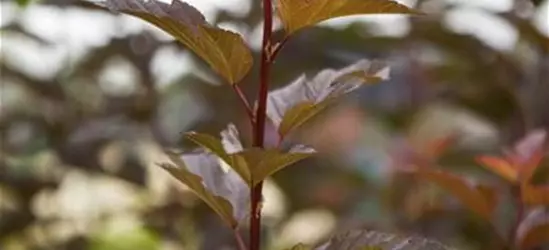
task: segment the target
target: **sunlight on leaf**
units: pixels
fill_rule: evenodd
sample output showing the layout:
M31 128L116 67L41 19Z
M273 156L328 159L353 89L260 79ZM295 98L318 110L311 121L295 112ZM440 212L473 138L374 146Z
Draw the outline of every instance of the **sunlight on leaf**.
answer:
M330 0L304 0L300 1L292 0L277 0L276 3L277 12L281 20L288 35L293 33L307 26L311 26L323 21L333 18L355 15L370 14L418 14L420 13L406 6L391 0L340 0L336 1Z
M417 172L419 176L431 182L436 184L440 187L453 194L457 198L470 210L479 215L486 220L490 220L494 208L495 206L488 203L491 202L485 198L486 190L482 191L469 184L466 179L446 172L435 170L422 169Z
M324 70L317 74L314 78L310 79L303 75L289 85L269 93L267 107L267 114L274 124L278 129L279 134L283 136L302 125L328 107L331 102L335 99L358 88L366 83L375 83L389 78L389 67L384 63L380 61L375 61L361 60L341 70L328 69Z
M519 249L530 249L541 246L549 242L549 213L546 208L537 208L530 212L526 217L521 223L518 230L517 234L517 240Z
M314 250L329 250L352 249L391 249L414 250L449 250L452 249L436 241L419 237L408 237L394 234L365 230L354 230L346 233L337 235L324 244Z
M226 79L229 83L233 84L241 80L248 72L252 66L253 60L249 49L240 35L235 33L212 26L207 23L203 15L196 9L186 3L176 0L169 4L155 0L107 0L94 3L107 8L114 12L120 12L138 17L155 25L170 34L187 47L198 55L204 60L218 73Z
M232 227L236 227L241 222L245 220L248 214L249 198L249 188L239 176L235 172L231 171L226 172L222 169L216 156L205 152L198 152L179 155L172 152L167 152L168 156L175 165L169 164L160 164L166 170L174 177L186 185L198 196L205 202L224 220Z
M294 146L288 153L273 149L266 149L252 148L244 151L239 154L235 155L235 157L240 157L244 160L240 163L248 166L243 168L251 169L251 184L254 186L280 170L297 162L312 156L315 152L313 149L302 145Z
M222 146L224 149L226 153L231 154L239 152L243 150L243 146L240 140L238 130L235 125L231 123L232 124L229 124L227 128L220 133L222 140Z

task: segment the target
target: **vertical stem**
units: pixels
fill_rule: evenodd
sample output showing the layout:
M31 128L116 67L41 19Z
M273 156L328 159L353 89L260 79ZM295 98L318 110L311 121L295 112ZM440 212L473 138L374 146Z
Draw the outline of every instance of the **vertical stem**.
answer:
M524 217L524 205L522 201L521 188L520 186L514 186L512 192L513 190L513 196L515 203L516 209L516 213L513 224L509 232L509 236L510 247L514 247L514 246L516 242L515 241L520 224Z
M272 0L263 0L264 19L262 49L261 54L260 79L260 84L258 96L258 106L256 116L255 114L256 122L254 128L254 134L253 147L264 147L264 137L266 117L266 110L270 71L270 60L269 56L271 43L272 27ZM260 205L262 197L262 191L263 183L259 182L256 186L251 188L251 204L250 227L250 250L259 250L261 243L261 209Z

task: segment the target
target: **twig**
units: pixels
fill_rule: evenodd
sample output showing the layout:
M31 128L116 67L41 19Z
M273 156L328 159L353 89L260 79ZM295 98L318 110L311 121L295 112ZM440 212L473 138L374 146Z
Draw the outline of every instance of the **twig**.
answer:
M274 46L272 51L270 52L269 59L270 62L273 62L276 57L286 43L289 37L287 36L285 36L281 41Z
M243 239L242 238L241 234L239 232L237 228L233 229L234 234L237 245L239 250L246 250L248 249L245 244Z
M234 84L232 84L232 87L234 91L235 91L239 98L245 108L247 114L253 125L254 121L255 123L255 118L253 112L253 111L245 95L242 91L242 90L238 85Z

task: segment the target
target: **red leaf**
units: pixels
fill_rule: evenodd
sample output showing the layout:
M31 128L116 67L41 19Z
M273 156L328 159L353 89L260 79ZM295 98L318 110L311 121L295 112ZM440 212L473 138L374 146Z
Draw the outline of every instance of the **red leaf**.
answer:
M520 249L530 249L534 247L542 245L544 243L548 243L549 241L549 224L542 224L544 225L539 225L532 228L531 228L520 242Z
M518 228L516 237L518 249L525 250L540 246L544 244L549 242L549 210L539 207L541 208L534 209L529 212L521 222L519 228Z
M540 150L541 151L534 152L520 167L519 172L519 177L518 175L519 180L523 183L528 183L536 171L540 164L544 156L543 152Z
M469 184L466 180L456 175L450 173L434 170L423 169L417 172L420 176L436 184L451 193L457 198L470 210L476 213L485 219L490 220L494 207L489 200L485 198L487 191L482 191Z
M479 164L503 178L510 182L514 183L518 182L518 171L509 162L504 159L496 157L488 156L481 156L476 159Z
M476 186L476 188L481 194L484 197L490 211L494 211L498 202L498 199L496 190L492 187L487 185L481 184L480 184Z
M439 156L450 147L452 143L453 143L457 140L456 135L452 134L453 135L446 136L438 139L431 142L425 147L424 152L427 156L431 158L435 158Z
M549 205L549 185L539 186L534 186L526 184L521 186L521 190L523 202L524 202L529 205Z

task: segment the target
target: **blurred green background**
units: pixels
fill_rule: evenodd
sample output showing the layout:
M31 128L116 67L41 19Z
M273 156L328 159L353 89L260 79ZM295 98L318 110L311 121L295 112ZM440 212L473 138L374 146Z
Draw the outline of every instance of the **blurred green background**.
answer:
M206 250L235 249L232 234L207 206L155 164L168 160L162 153L164 147L190 147L181 137L181 132L193 130L217 135L230 122L236 123L248 141L250 133L244 110L230 88L191 52L174 42L167 34L136 18L109 13L74 0L1 0L1 7L0 172L0 249L103 250L196 249ZM281 87L304 73L312 75L324 68L340 68L363 58L386 59L392 67L391 80L375 86L366 86L347 97L299 132L299 140L312 145L321 152L319 156L283 170L267 182L265 189L265 243L268 249L280 249L298 242L315 244L335 233L354 228L366 228L428 236L465 249L485 249L491 236L484 223L439 190L405 177L394 177L395 168L414 161L430 144L450 135L457 138L443 154L428 162L440 168L449 169L486 182L503 183L478 166L472 158L480 153L498 154L532 129L549 127L549 0L404 0L400 2L429 14L420 18L376 15L335 19L300 32L289 40L273 67L273 88ZM262 19L260 0L192 0L187 2L201 10L209 22L241 33L253 50L258 62ZM258 65L252 71L239 85L251 100L258 88ZM509 227L511 209L503 200L496 222L502 233ZM278 24L275 38L283 35Z

